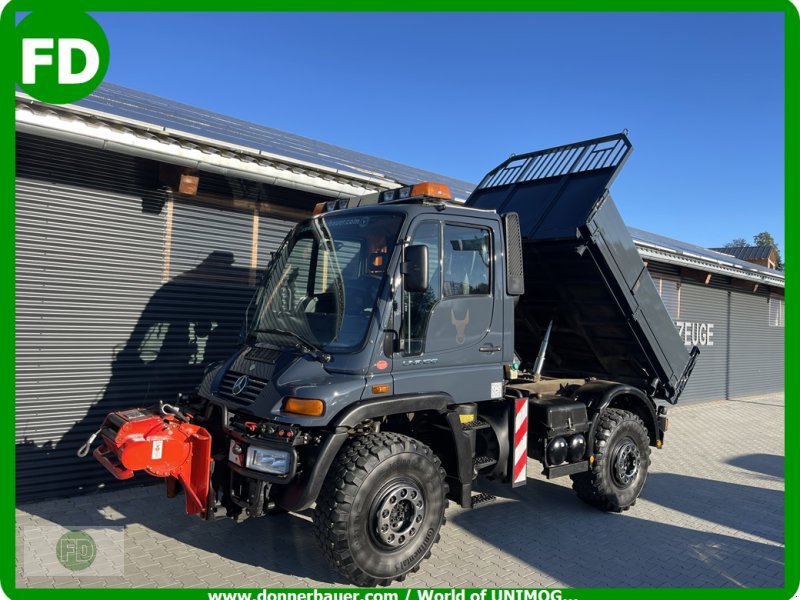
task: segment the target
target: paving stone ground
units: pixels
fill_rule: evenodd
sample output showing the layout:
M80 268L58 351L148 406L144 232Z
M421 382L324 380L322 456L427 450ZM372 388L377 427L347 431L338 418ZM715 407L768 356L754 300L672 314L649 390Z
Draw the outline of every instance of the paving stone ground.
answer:
M675 407L671 412L666 448L653 452L651 472L639 503L625 514L605 514L580 502L571 490L569 479L543 480L535 462L530 460L528 485L515 489L500 485L483 485L499 499L474 510L461 510L451 502L441 540L428 560L401 585L417 587L517 586L532 587L783 587L784 567L784 395L771 395L732 401L718 401ZM184 515L183 498L165 499L162 486L149 486L20 505L16 512L17 587L250 587L322 587L348 585L326 563L316 545L308 513L294 513L236 523L226 520L209 523ZM22 563L26 544L30 547L53 526L124 526L124 567L121 574L89 577L28 575Z

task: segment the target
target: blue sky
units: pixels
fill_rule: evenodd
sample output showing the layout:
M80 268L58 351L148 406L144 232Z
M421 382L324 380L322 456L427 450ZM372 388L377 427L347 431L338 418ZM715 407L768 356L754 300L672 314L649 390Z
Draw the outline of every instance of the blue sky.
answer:
M109 38L111 53L108 81L305 136L474 182L506 156L628 129L635 151L611 190L627 224L704 246L719 246L732 239L769 231L784 248L784 128L783 15L779 13L519 13L233 14L94 13Z

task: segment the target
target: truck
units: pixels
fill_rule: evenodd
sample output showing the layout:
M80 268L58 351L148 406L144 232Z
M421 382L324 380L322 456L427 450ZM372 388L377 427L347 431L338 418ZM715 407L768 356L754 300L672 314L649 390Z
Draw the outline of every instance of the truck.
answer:
M693 369L699 350L684 347L608 191L633 148L623 133L510 157L486 175L464 203L453 202L445 185L428 182L357 197L323 202L289 233L267 268L245 313L239 349L224 362L209 365L198 389L160 400L159 405L109 413L98 432L101 442L92 455L118 479L128 479L138 470L165 480L167 497L184 494L187 513L206 519L232 518L238 522L279 512L313 509L313 527L323 554L346 579L359 586L387 585L417 570L439 539L449 500L467 509L496 499L477 483L486 478L516 487L527 483L528 458L538 461L546 479L569 476L578 498L605 511L624 511L634 505L647 479L651 448L662 448L668 426L667 407L676 403Z

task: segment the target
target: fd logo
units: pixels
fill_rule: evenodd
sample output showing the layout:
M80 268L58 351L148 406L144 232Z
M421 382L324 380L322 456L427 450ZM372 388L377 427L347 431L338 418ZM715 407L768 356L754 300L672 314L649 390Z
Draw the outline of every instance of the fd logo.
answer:
M44 102L59 104L73 102L90 94L101 83L109 64L109 48L107 38L97 22L86 14L61 8L51 11L35 11L23 19L16 28L18 61L16 78L20 88L33 97Z

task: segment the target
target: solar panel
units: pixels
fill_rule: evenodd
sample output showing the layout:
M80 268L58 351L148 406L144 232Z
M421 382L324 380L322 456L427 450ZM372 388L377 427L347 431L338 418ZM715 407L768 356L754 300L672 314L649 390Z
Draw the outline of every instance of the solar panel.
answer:
M657 234L635 228L629 227L631 235L635 241L640 241L644 243L659 246L677 253L686 253L701 257L713 261L722 261L740 267L749 271L753 271L772 276L781 276L782 274L771 269L752 263L738 259L729 255L706 248Z
M446 183L456 197L466 198L475 186L471 183L390 161L286 132L242 120L109 83L104 83L88 97L75 103L82 107L129 119L133 119L162 127L311 163L339 170L381 177L403 184L411 184L430 179Z
M89 96L75 103L79 106L101 112L219 141L339 170L386 178L401 184L409 184L430 180L446 183L456 197L467 198L476 186L472 183L376 157L344 148L188 105L110 83L103 83ZM714 261L723 261L751 271L774 276L775 271L705 248L635 228L628 228L634 240L659 246L675 253L688 253Z

